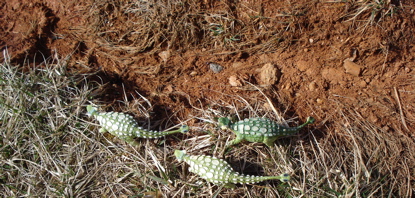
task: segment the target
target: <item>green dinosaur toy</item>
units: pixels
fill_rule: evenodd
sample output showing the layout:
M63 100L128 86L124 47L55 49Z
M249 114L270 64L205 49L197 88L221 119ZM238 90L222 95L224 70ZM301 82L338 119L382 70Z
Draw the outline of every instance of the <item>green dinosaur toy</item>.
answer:
M229 143L228 142L228 147L239 143L244 140L251 142L263 142L268 146L272 146L275 140L283 136L291 135L299 131L300 129L309 124L314 123L315 119L312 117L308 117L305 123L297 127L284 127L279 125L275 122L267 118L254 118L246 119L233 123L228 119L230 118L222 117L218 119L220 129L225 129L227 128L231 130L236 134L236 138Z
M177 133L186 133L189 131L189 127L187 125L183 125L178 129L176 130L159 132L157 131L146 130L141 127L139 127L137 123L132 116L127 114L116 112L105 112L101 113L96 110L98 109L89 105L87 107L88 115L93 116L98 120L102 128L99 129L100 132L108 132L117 137L131 144L135 144L134 138L138 137L141 138L158 138L162 137L166 135Z
M223 185L226 187L231 188L235 187L235 184L249 184L256 183L268 180L278 179L283 182L287 182L290 180L290 176L285 173L278 176L256 176L240 174L234 171L230 165L224 160L209 156L201 155L189 155L183 150L175 150L174 153L179 162L182 160L189 164L189 171L194 173L198 175L209 182L218 185Z

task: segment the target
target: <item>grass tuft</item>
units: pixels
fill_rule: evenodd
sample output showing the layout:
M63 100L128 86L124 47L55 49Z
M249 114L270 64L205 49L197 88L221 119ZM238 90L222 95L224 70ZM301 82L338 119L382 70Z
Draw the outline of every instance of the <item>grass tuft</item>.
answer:
M76 197L83 196L100 197L105 196L118 197L124 194L143 195L147 193L172 190L153 178L161 178L167 182L170 173L163 159L167 157L163 149L152 149L153 145L149 142L143 142L138 148L144 148L144 152L128 146L120 142L114 142L98 132L94 124L88 121L85 108L92 96L99 98L98 90L102 89L94 82L88 82L85 75L76 75L67 73L65 67L58 59L48 59L43 66L29 67L24 70L5 61L0 66L0 190L5 197L18 197L22 196L37 197Z
M348 21L353 21L357 23L361 23L364 24L359 27L364 30L369 25L375 25L373 24L383 21L387 17L393 17L398 11L401 5L400 4L390 0L368 0L364 1L358 0L353 0L347 3L350 3L350 9L353 13L349 14L350 19L349 17Z

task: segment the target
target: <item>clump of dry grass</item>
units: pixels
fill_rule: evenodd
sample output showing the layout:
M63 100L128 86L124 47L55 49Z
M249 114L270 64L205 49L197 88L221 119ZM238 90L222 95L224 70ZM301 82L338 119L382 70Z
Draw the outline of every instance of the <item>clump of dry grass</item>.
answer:
M68 74L64 65L60 60L52 59L45 62L43 66L32 67L28 64L28 71L24 72L18 67L5 62L0 65L0 151L0 190L5 197L17 197L21 196L38 197L76 197L83 196L100 197L104 196L118 197L124 194L141 195L162 189L170 188L161 184L168 184L165 173L163 159L168 158L164 148L154 148L153 143L144 141L137 149L108 138L97 133L96 127L86 120L85 111L86 100L91 99L91 93L98 89L98 84L85 81L84 76Z
M94 7L85 11L90 21L91 25L87 31L99 35L98 40L92 41L99 45L98 50L101 55L108 56L110 62L116 60L120 53L124 58L128 57L132 60L125 60L117 62L117 64L127 64L134 60L134 54L153 50L158 51L167 49L176 50L188 50L205 48L214 51L221 51L225 50L238 51L242 50L251 52L260 51L274 51L284 43L284 47L293 40L297 31L300 26L298 18L302 16L301 6L292 5L292 7L284 9L281 13L275 16L263 16L262 7L257 7L253 2L213 1L153 1L135 1L127 3L107 0L94 3Z
M350 8L349 10L353 13L348 14L348 21L353 21L359 24L362 23L363 25L359 26L364 30L368 25L372 25L379 22L383 21L387 16L393 17L401 7L402 5L400 1L382 0L370 0L364 1L358 0L348 1Z
M97 153L93 149L96 145L90 143L92 135L87 129L86 125L81 119L83 115L83 109L81 105L85 102L92 87L86 84L80 88L76 85L81 82L82 78L66 74L64 63L59 60L47 60L43 67L33 66L27 63L28 71L23 72L21 67L15 66L6 61L0 64L0 95L1 151L1 191L5 197L34 196L71 196L84 193L86 185L93 176L93 169L88 169L95 160L91 160ZM6 55L5 60L9 60Z

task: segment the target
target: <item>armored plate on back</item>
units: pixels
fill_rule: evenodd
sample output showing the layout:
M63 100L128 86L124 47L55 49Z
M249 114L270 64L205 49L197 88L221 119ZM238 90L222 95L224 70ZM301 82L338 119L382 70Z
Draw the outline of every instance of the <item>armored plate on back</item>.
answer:
M174 154L179 161L183 160L184 161L189 164L189 171L194 173L198 175L209 182L218 185L224 185L225 187L232 188L237 184L251 184L269 180L277 179L283 182L288 182L290 179L290 175L285 173L278 176L260 176L246 175L235 172L229 164L225 160L214 157L203 155L189 155L183 150L175 150Z
M222 129L230 129L236 134L236 138L229 143L228 146L234 145L239 143L244 140L251 142L264 142L267 146L271 146L278 138L291 135L299 131L300 129L309 124L314 123L315 119L312 117L308 117L305 123L297 127L286 127L279 125L274 121L267 118L253 118L241 120L236 122L232 123L229 118L223 117L218 119L219 125Z
M164 131L160 132L158 131L146 130L139 126L137 122L134 120L133 116L126 114L118 112L98 112L96 108L89 105L87 107L88 115L96 118L99 122L102 128L100 128L99 132L108 132L117 137L131 144L135 144L134 138L158 138L162 137L166 135L177 133L186 133L189 131L189 127L186 125L182 125L179 129L170 131Z

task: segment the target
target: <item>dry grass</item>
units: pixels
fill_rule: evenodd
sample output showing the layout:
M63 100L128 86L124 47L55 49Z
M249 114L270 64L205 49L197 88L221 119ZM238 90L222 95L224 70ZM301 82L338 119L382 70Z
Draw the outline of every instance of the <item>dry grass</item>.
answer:
M352 21L355 23L359 24L359 29L365 30L369 25L373 25L380 22L385 20L386 17L393 17L397 13L399 9L402 9L402 5L400 1L382 0L369 0L365 1L357 0L351 0L353 1L348 1L348 5L350 12L347 17L349 18L348 21Z
M157 140L140 140L140 145L133 147L107 134L98 134L96 126L85 115L85 106L89 100L99 103L99 97L94 100L89 96L101 85L85 80L85 76L65 74L65 69L59 60L51 60L41 68L30 69L26 73L6 62L1 65L1 166L0 187L5 197L29 196L76 197L84 196L97 197L143 196L182 197L367 197L411 197L413 192L412 177L414 158L413 140L398 131L393 135L366 122L352 110L339 104L339 109L336 123L329 125L320 122L289 138L281 139L271 149L260 143L243 143L225 152L224 145L232 138L227 131L216 130L215 117L226 115L234 115L241 118L245 117L264 116L282 121L284 125L295 125L294 120L284 121L283 114L270 108L271 104L265 98L252 105L245 99L238 96L227 96L235 98L233 104L222 103L213 103L208 109L195 106L193 118L201 121L192 126L191 135L177 135ZM257 175L278 175L283 172L291 172L293 180L286 184L275 181L265 182L255 185L240 185L235 189L227 189L207 183L188 171L185 164L177 162L173 155L174 149L186 149L189 153L214 155L225 159L230 162L237 171ZM151 106L142 96L132 101L119 101L127 107L140 107L139 111L145 118ZM238 109L234 104L246 104L244 109ZM325 135L317 135L325 130Z
M231 162L236 170L250 174L259 175L277 175L283 172L291 172L293 180L287 184L282 184L278 182L265 182L258 185L239 186L246 191L218 189L224 197L230 196L253 197L412 197L414 188L412 183L413 179L414 155L413 139L405 135L402 131L396 130L393 136L389 131L385 131L366 121L350 108L344 106L339 102L338 113L332 118L338 122L331 124L325 124L320 121L304 130L299 134L292 137L281 139L271 148L259 143L246 143L236 146L229 152L224 153L224 144L233 138L227 132L219 131L212 127L205 128L201 127L197 130L214 131L210 144L203 149L191 149L193 154L202 153L223 157ZM264 116L282 121L283 126L287 124L283 117L281 112L275 113L267 107L271 106L266 99L258 101L254 106L245 103L245 109L238 109L232 104L213 105L213 109L199 109L200 115L196 117L212 120L222 112L231 112L228 114L243 117ZM235 96L235 103L247 101ZM291 122L290 126L297 125L300 121L294 124ZM219 113L216 109L221 109ZM204 140L199 144L194 144L199 146ZM212 191L212 195L216 192Z
M296 118L287 121L280 108L268 108L274 106L264 97L253 103L239 96L229 96L234 102L230 104L223 101L212 101L209 107L194 105L193 114L187 117L199 120L193 125L190 135L174 135L156 140L140 140L138 146L131 146L107 134L100 134L96 124L86 117L85 106L90 103L101 104L103 85L88 80L87 75L75 75L66 73L65 63L58 59L49 59L40 67L27 64L28 71L23 72L19 67L8 64L7 60L0 65L0 190L4 197L145 197L362 197L412 197L414 192L414 141L398 129L393 129L394 133L381 129L366 121L349 107L345 107L339 102L337 111L329 122L319 120L314 124L301 131L298 135L282 139L271 148L259 143L243 143L226 152L224 145L234 137L228 132L216 129L215 117L231 115L239 118L263 116L278 120L281 124L293 126L303 121ZM280 46L280 41L295 39L286 32L296 32L302 26L295 23L302 14L302 7L295 7L274 18L263 18L259 10L252 9L247 5L236 12L228 9L233 5L226 5L223 12L199 12L210 8L203 8L195 1L162 1L138 1L128 4L119 5L112 1L99 1L91 15L99 15L100 19L91 27L102 36L101 46L114 56L123 51L133 57L135 53L142 52L151 48L190 48L203 45L209 49L230 49L234 50L271 51ZM269 181L254 185L240 185L235 189L227 189L207 183L188 171L186 164L177 162L173 155L174 149L184 149L193 154L205 154L225 158L237 171L257 175L278 175L283 172L292 173L292 181L284 184L277 181ZM124 111L130 112L149 120L152 105L137 93L134 100L117 101ZM358 1L366 3L354 12L355 17L368 12L368 5L379 1ZM148 126L165 128L173 125L170 121L153 120ZM122 18L127 22L123 30L111 30L111 24ZM271 25L282 31L276 33L270 30ZM249 42L261 40L261 44ZM390 13L386 8L381 13ZM113 12L119 8L122 12Z
M205 48L217 52L229 51L238 52L242 50L246 52L273 51L290 44L300 32L296 31L303 26L298 23L298 18L303 16L303 6L294 4L292 8L284 8L276 17L264 17L260 7L255 7L252 2L217 1L209 0L203 2L194 0L188 1L145 1L141 0L127 3L109 0L104 0L95 3L91 9L84 11L90 21L91 25L87 32L100 35L100 39L94 42L99 45L98 52L103 56L107 56L111 63L119 54L123 54L124 58L135 59L134 54L144 52L167 49L176 50L188 50ZM117 62L117 64L129 64L129 60Z

